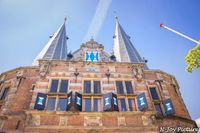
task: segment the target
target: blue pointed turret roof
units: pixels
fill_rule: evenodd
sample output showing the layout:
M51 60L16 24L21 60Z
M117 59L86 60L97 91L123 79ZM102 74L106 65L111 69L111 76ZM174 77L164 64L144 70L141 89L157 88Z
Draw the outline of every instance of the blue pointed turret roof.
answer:
M68 37L66 35L65 22L64 22L55 33L51 36L49 40L45 46L35 59L33 63L33 65L38 65L38 60L42 59L47 60L65 60L67 56L67 41Z
M136 49L133 45L130 39L130 36L128 36L120 24L118 20L118 17L116 17L116 25L114 37L114 44L113 51L117 61L120 62L125 62L140 63L144 63L144 61L141 57L137 50Z

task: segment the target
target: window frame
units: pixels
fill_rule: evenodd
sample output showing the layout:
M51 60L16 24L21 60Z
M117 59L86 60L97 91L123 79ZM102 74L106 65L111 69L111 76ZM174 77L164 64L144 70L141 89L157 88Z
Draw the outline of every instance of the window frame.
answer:
M45 109L45 110L50 111L56 111L57 107L57 96L47 96L46 104ZM48 107L49 99L51 98L55 98L54 110L49 110Z
M102 112L103 108L102 110L103 107L102 102L103 104L102 99L103 99L102 96L90 95L82 95L82 100L84 103L82 104L83 108L82 106L82 112L87 112L89 111L85 111L85 100L86 99L88 98L91 99L91 111L89 112ZM94 111L94 99L98 99L98 106L97 104L98 108L98 111Z
M5 101L5 100L7 97L8 96L10 87L2 87L0 94L0 101ZM6 96L2 99L3 95L5 94L5 90L7 90Z
M126 112L130 111L132 112L133 111L138 111L138 107L136 99L138 98L135 96L128 95L128 96L125 95L121 96L123 95L118 95L117 99L118 97L118 107L120 112ZM120 102L119 104L119 100L121 99L125 99L126 109L126 111L121 111L121 106L120 108L121 104ZM132 103L133 106L132 107L133 110L131 111L129 106L129 102L127 101L130 99L134 101L134 104Z
M88 78L84 78L86 79L82 79L82 91L83 93L81 94L86 95L101 95L102 89L102 80L97 78L92 78L94 79ZM90 81L91 84L90 93L85 93L84 90L84 82L86 81ZM94 93L94 81L99 81L100 83L100 92L98 93Z
M122 94L126 94L125 90L124 87L125 89L123 82L125 81L121 80L116 80L115 83L115 87L117 94L124 95ZM121 82L122 84L122 89L123 93L118 93L118 91L117 82ZM119 92L120 92L120 91L119 90Z
M161 98L159 93L157 92L159 92L157 87L153 86L150 86L149 89L149 91L151 98L152 101L160 101ZM152 95L151 90L153 88L154 88L157 95L158 99L154 99Z
M69 90L70 88L69 89L70 83L70 79L68 78L52 78L48 80L50 80L50 81L48 85L48 93L53 94L60 94L58 93L62 94L66 94L71 91ZM65 92L60 92L62 81L63 80L68 80L68 82L67 91ZM58 80L58 85L56 91L57 92L51 92L52 81L54 80Z
M56 111L58 111L63 112L67 110L67 102L68 98L63 96L59 97L58 95L57 100L57 104ZM59 99L66 99L66 105L64 106L66 106L65 110L58 110L59 104Z
M157 115L161 116L165 113L163 111L162 104L161 103L157 103L155 101L153 105ZM158 113L156 106L157 105L161 106L160 107L161 113L160 112Z
M119 79L115 80L115 90L115 91L117 95L135 95L134 90L134 85L135 87L133 80L122 80ZM122 82L123 89L123 93L118 93L117 84L116 84L118 81ZM130 82L132 86L132 92L134 93L127 93L127 91L126 82Z
M132 81L128 80L126 80L125 79L124 84L126 90L126 94L130 95L128 94L134 94L134 89ZM128 93L127 90L126 82L130 82L131 84L131 86L132 90L131 89L132 93Z
M92 85L92 80L85 79L87 80L83 80L83 93L86 94L91 94L92 93L92 89L93 83ZM90 92L88 93L86 92L87 88L85 91L85 82L89 82L88 81L90 82Z
M127 100L124 96L124 98L118 98L118 105L120 112L127 112L128 111L127 106ZM125 108L125 110L122 110L122 100L124 100ZM120 103L121 104L119 104L119 103ZM120 108L119 106L120 105Z
M93 83L93 87L92 91L93 89L93 94L101 94L101 88L102 88L101 84L101 80L94 80L92 81ZM98 93L95 93L95 82L99 82L99 84L100 88Z
M92 98L90 97L86 97L88 98L84 98L84 110L81 111L88 112L92 112L92 104L93 106L92 102ZM90 99L90 110L88 111L86 111L86 99Z
M68 96L66 95L61 95L63 96L57 95L48 95L47 93L47 98L45 106L45 110L48 111L55 111L64 112L67 110L64 111L60 110L56 110L58 109L58 107L59 98L66 98L67 100ZM48 110L48 104L49 98L55 98L56 99L55 102L55 106L54 110ZM67 106L67 101L66 104ZM66 108L67 108L67 107L66 106Z

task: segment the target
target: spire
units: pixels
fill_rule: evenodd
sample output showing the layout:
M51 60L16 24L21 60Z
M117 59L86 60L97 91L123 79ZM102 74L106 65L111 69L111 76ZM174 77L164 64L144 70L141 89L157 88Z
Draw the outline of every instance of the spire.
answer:
M119 62L125 62L140 63L144 63L144 61L139 54L136 49L133 45L130 40L130 36L127 35L120 24L119 23L118 17L116 15L115 19L116 17L116 27L114 37L113 35L114 41L114 47L113 49L115 57L116 55L116 60Z
M66 19L65 17L64 22L55 33L51 36L50 37L49 41L48 42L39 54L35 59L32 64L33 65L38 65L38 60L42 59L47 60L65 60L67 56L67 41L68 37L66 35L65 24L67 17Z

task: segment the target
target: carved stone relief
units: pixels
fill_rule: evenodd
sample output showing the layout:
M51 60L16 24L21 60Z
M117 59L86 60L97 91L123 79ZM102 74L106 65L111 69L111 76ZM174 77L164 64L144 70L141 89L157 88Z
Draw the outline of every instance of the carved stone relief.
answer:
M142 67L138 66L134 66L133 64L132 68L132 72L135 78L139 81L141 81L143 78L143 71Z
M118 126L126 126L125 117L118 117Z
M32 116L34 115L28 115L26 119L26 124L30 126L39 126L40 124L40 116L38 115Z
M91 116L85 116L84 119L84 126L102 126L102 121L101 117Z
M67 120L69 119L65 116L61 116L60 118L59 125L62 126L66 126L67 124Z
M43 77L46 76L47 72L48 74L49 68L49 64L42 64L40 67L39 73L41 74L39 75Z

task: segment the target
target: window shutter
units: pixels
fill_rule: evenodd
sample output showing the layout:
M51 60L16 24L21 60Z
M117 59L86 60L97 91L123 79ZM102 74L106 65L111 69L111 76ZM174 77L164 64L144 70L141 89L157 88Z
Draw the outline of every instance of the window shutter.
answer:
M113 102L112 100L113 106L113 110L115 111L119 111L118 104L117 95L112 93L112 98Z
M145 93L142 93L137 96L138 109L141 111L147 108L148 108L148 106L146 98Z
M35 104L34 109L40 110L44 110L46 101L47 95L42 93L38 93L37 95Z
M117 96L115 94L111 93L106 93L108 94L104 94L103 99L103 110L106 111L118 111L119 110L118 107Z
M168 115L170 115L175 114L175 110L172 102L170 98L169 99L163 100L163 105L165 110L165 114Z
M79 92L75 92L75 108L79 110L80 111L82 111L82 94L78 93Z
M108 94L104 94L103 97L103 110L106 111L111 111L112 110L112 106L111 99L112 98L111 93L106 93Z
M67 105L67 110L71 110L70 109L73 103L72 94L72 92L70 92L69 94L68 92Z

